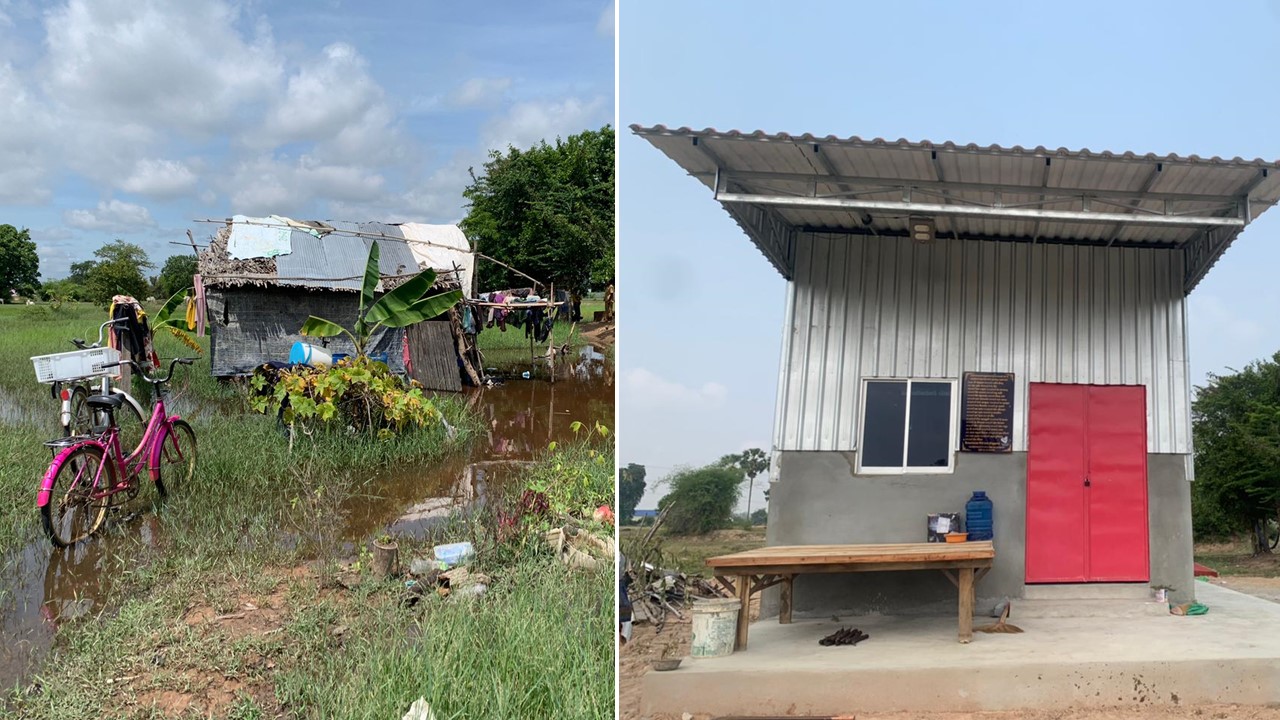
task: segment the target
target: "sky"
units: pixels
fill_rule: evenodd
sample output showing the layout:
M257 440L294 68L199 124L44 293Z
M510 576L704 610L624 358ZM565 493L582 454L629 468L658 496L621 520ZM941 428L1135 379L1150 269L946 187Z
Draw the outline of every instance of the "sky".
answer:
M652 507L666 490L653 485L678 467L708 464L727 453L771 445L786 284L700 183L628 129L631 124L849 136L1187 155L1280 159L1280 98L1273 75L1280 50L1280 0L1255 0L1211 5L1193 2L787 2L742 1L732 12L715 3L623 0L619 9L619 266L620 462L646 464L649 489L639 507ZM1193 381L1280 351L1280 208L1273 208L1245 230L1189 298L1190 351ZM761 508L764 483L757 480L753 506Z
M465 215L462 191L491 148L524 147L614 122L614 13L612 0L494 1L483 3L327 0L268 1L264 0L76 0L52 2L0 0L0 222L30 229L40 254L42 279L63 278L72 262L91 258L93 250L117 237L141 245L158 268L170 254L182 252L188 228L202 241L215 227L194 221L238 214L363 221L455 223Z

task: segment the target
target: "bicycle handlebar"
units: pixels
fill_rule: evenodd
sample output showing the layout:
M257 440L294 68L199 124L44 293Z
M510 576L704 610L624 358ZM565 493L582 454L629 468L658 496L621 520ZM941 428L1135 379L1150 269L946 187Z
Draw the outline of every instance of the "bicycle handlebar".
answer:
M132 366L137 372L140 377L151 384L156 385L169 382L173 374L174 368L177 364L190 365L194 362L194 358L174 358L169 365L168 375L163 378L154 378L146 375L142 367L135 361L131 359L113 363L104 364L100 367L107 368L116 367L128 364Z
M87 345L85 340L78 338L71 339L71 343L80 349L92 349L100 347L104 338L105 328L110 325L112 326L121 324L128 321L124 318L109 320L100 325L98 333L98 340L92 345Z

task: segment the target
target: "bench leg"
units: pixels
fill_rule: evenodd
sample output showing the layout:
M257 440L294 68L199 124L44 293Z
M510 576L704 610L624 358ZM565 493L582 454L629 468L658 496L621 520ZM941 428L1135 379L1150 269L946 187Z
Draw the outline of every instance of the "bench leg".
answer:
M794 575L786 575L783 580L780 593L779 616L779 620L780 624L788 624L792 623L793 584Z
M968 643L972 640L972 632L974 600L974 568L960 568L958 573L959 597L958 605L959 621L959 642Z
M747 648L748 640L748 630L750 615L751 585L751 576L738 576L738 596L741 605L737 623L736 634L735 650L743 650Z

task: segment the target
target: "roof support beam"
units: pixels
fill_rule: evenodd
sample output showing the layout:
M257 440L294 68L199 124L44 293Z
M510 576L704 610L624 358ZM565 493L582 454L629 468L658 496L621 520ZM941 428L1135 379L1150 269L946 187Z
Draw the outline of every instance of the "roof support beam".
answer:
M790 280L793 274L794 242L795 230L770 207L726 206L724 208L747 233L766 257L785 278ZM719 168L723 168L723 163L713 150L697 142L696 136L692 143ZM717 169L715 175L714 190L717 195L729 187L728 175Z
M1220 229L1207 228L1183 246L1184 263L1184 293L1189 294L1235 238L1239 231L1225 232ZM1252 221L1249 194L1269 176L1269 169L1263 168L1239 189L1238 194L1241 203L1239 220L1245 224Z
M1157 163L1152 169L1144 181L1138 192L1145 194L1149 192L1151 188L1159 178L1163 170L1163 163ZM1123 226L1119 224L1114 224L1108 231L1107 236L1110 241L1108 247L1113 243ZM1135 199L1127 204L1136 211L1141 200Z
M998 192L1010 195L1044 195L1052 197L1074 198L1089 197L1116 200L1144 200L1209 203L1223 205L1236 203L1240 198L1241 192L1225 195L1146 192L1055 187L961 182L942 182L927 180L858 177L804 173L753 172L728 170L720 163L721 172L729 181L741 184L759 181L777 181L812 186L815 181L826 184L840 184L858 187L901 188L906 187L952 193L966 191L992 193ZM693 172L693 176L710 179L716 172Z
M1244 218L1177 215L1154 215L1062 210L987 207L910 202L880 201L823 197L803 197L723 192L716 192L716 199L725 204L747 204L765 207L786 207L807 209L875 212L903 215L921 214L930 215L982 217L995 219L1060 221L1065 222L1108 223L1187 227L1227 227L1242 228L1246 224Z

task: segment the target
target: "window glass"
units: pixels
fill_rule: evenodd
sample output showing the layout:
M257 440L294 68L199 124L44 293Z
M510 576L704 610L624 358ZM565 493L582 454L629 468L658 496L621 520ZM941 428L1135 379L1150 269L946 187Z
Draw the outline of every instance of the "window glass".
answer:
M910 384L910 412L908 436L907 467L948 467L951 448L951 400L952 384L947 382L935 382L915 381Z
M868 381L866 391L866 404L863 421L864 425L861 463L865 467L902 467L903 448L906 419L907 386L906 381Z

